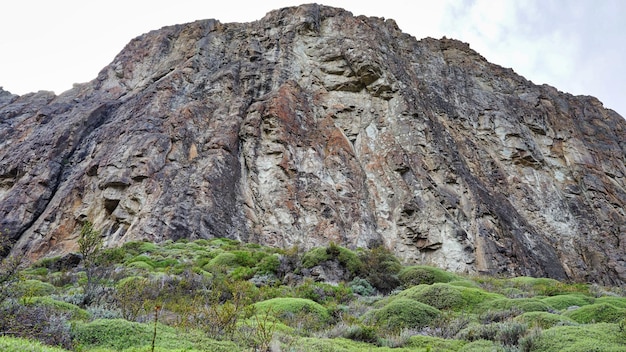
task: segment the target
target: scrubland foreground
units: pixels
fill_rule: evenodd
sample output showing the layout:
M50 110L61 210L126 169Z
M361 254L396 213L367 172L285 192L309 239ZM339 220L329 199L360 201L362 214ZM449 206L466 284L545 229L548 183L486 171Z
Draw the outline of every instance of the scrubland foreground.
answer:
M87 224L80 235L80 253L42 260L26 267L15 257L3 259L0 280L0 351L56 352L67 351L129 352L160 351L550 351L626 351L626 292L624 288L561 282L552 279L524 277L504 278L458 275L432 267L419 265L406 266L383 248L351 250L334 244L304 252L296 248L284 250L222 239L154 243L130 242L113 249L102 249L98 234Z

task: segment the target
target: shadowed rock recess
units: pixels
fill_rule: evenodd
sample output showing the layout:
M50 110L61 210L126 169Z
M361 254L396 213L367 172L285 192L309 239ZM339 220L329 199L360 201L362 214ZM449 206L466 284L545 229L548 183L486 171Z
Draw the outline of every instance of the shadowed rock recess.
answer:
M458 272L540 276L613 284L626 283L626 121L593 97L568 95L546 85L538 86L509 70L490 63L464 43L448 39L418 39L401 32L393 20L353 15L343 10L311 4L269 12L263 19L250 23L221 23L213 19L163 28L135 38L94 80L58 95L46 91L19 96L0 90L0 230L14 239L13 251L25 251L33 259L76 251L81 224L88 220L101 230L108 247L127 241L226 237L273 246L310 248L334 242L351 248L384 245L406 261L430 264Z

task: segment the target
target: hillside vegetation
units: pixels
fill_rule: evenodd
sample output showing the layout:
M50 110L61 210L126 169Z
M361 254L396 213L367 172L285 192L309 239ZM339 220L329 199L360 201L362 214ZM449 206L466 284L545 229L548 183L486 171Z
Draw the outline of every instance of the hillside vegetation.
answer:
M0 351L70 351L126 352L153 351L538 351L626 351L626 299L624 289L560 282L551 279L526 277L502 278L458 275L424 265L402 265L398 259L382 248L354 251L333 244L305 252L295 248L284 250L223 239L155 243L129 242L118 248L102 250L97 232L86 225L81 236L81 253L43 260L26 267L20 267L17 258L6 258L2 263L0 282Z

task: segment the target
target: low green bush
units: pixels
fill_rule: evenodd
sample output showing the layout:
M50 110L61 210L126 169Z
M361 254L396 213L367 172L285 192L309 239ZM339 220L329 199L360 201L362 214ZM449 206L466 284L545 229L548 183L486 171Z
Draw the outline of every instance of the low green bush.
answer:
M583 324L604 322L609 323L615 323L626 317L626 309L616 307L610 304L604 303L593 303L595 304L588 305L572 310L567 311L563 313L566 316L579 323Z
M17 338L5 336L0 336L0 351L9 352L66 352L69 351L61 348L48 346L44 345L37 341L30 340L21 338Z
M80 319L85 320L89 318L89 313L85 310L76 305L66 302L57 300L47 296L42 297L36 297L29 301L26 305L30 307L34 306L45 307L51 311L59 313L68 313L71 319Z
M575 321L565 316L558 314L554 314L547 312L528 312L520 315L515 318L515 321L526 324L532 327L539 327L543 329L547 329L556 326L569 325L573 325L577 323Z
M540 335L533 340L527 351L531 352L558 351L568 352L591 351L603 352L612 351L624 351L626 344L626 333L616 324L601 323L576 326L556 326L543 331Z
M549 311L550 307L542 301L538 299L532 298L517 298L519 299L501 298L503 299L498 299L486 301L480 305L479 309L483 311L496 310L505 310L514 308L522 312L541 311Z
M110 349L114 351L150 351L154 330L154 325L131 322L123 319L99 319L88 323L77 323L73 325L73 334L75 342L87 350ZM227 341L216 341L205 336L201 332L191 331L183 332L169 326L157 324L156 347L160 350L193 350L229 352L240 350L235 343Z
M594 299L588 296L580 294L564 294L562 295L558 295L542 298L544 299L540 299L549 306L557 310L561 310L566 309L573 306L584 306L593 303Z
M13 287L13 291L20 297L28 298L28 297L49 295L54 293L56 289L52 284L45 282L29 279L31 280L22 280L15 283Z
M263 313L268 312L283 321L291 321L301 313L312 315L321 323L327 323L330 319L330 315L326 308L318 303L309 299L299 298L283 297L281 298L275 298L255 303L254 306L259 313Z
M428 305L411 299L403 298L396 298L385 306L373 312L374 321L380 326L388 328L393 331L398 331L405 328L414 329L419 329L424 327L440 316L441 312L437 309Z
M376 290L375 289L366 279L363 279L357 276L347 285L352 289L353 293L363 296L370 296L374 295Z
M266 256L260 260L260 262L256 265L256 269L258 274L276 274L280 266L280 257L276 254Z
M494 341L506 346L513 346L517 345L519 341L526 333L528 329L528 325L516 322L498 322L500 323L482 324L473 324L462 330L457 334L457 338L469 341L486 340Z
M468 343L458 350L460 352L506 352L505 348L501 345L489 340L479 340Z
M327 252L326 248L322 247L317 247L305 253L302 258L302 266L305 268L311 268L320 264L330 259L330 255Z
M626 297L603 296L598 298L593 302L596 303L604 303L612 305L619 308L626 308Z
M205 271L207 267L210 268L218 266L229 268L233 268L239 266L239 262L237 257L234 253L230 252L224 252L219 254L215 257L209 261L209 263L205 267Z
M462 307L464 303L462 295L459 289L455 287L442 283L437 283L430 285L419 285L398 294L398 297L404 297L413 299L439 309L453 309ZM409 291L410 295L406 293Z
M478 310L482 303L505 298L502 295L488 292L478 288L459 286L448 284L439 283L431 285L419 285L411 287L400 292L396 297L413 299L419 301L423 300L423 303L431 302L442 307L461 309L464 311L471 311ZM443 293L442 297L437 297L437 292Z
M447 272L441 269L423 265L416 265L402 268L398 274L399 282L405 287L423 284L446 283L453 281L460 280L461 278L453 273Z
M449 352L457 351L463 347L468 342L460 340L446 339L436 337L419 335L414 335L409 338L407 343L406 343L405 347L416 348L422 348L428 351Z

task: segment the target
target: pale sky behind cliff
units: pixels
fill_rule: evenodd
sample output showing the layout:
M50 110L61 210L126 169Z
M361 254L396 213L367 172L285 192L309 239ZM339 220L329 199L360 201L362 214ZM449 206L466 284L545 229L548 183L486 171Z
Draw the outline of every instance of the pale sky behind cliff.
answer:
M547 83L567 93L597 96L606 106L626 117L626 0L537 0L411 1L319 0L322 4L344 8L355 14L395 19L401 29L417 38L446 36L464 41L491 62L510 68L537 84ZM247 22L259 19L272 9L302 4L307 1L271 0L262 1L124 0L91 1L79 0L23 0L4 2L0 8L0 87L19 95L38 90L52 90L58 94L71 88L73 84L91 81L133 37L160 27L214 17L222 22Z

